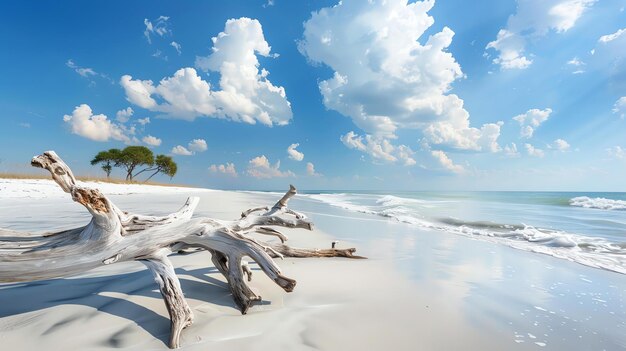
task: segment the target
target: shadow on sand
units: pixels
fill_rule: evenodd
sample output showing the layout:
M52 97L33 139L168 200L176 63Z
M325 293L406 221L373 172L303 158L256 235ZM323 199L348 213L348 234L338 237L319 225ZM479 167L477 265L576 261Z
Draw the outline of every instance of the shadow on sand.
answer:
M144 306L121 297L114 297L107 293L117 293L125 295L143 296L158 299L165 309L158 287L149 271L145 269L135 272L108 276L79 278L57 279L25 283L0 284L0 318L43 310L47 308L64 305L81 305L95 308L94 313L88 314L74 315L59 321L43 331L42 335L51 334L66 325L92 318L100 312L104 312L130 320L167 345L170 331L170 323L169 319ZM233 307L235 314L239 311L232 298L227 283L210 275L219 274L214 267L190 270L182 268L175 269L186 298L210 302L216 305ZM122 335L125 331L121 330L107 341L104 347L122 347ZM270 305L270 301L261 301L260 304ZM198 279L193 281L190 277Z

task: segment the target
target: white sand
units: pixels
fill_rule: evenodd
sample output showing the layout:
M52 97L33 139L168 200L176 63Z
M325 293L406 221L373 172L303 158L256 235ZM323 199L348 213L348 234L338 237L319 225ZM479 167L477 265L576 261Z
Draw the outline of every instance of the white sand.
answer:
M237 311L222 277L212 266L207 252L172 257L184 291L196 317L194 324L183 332L181 343L184 350L512 350L539 349L560 349L564 346L579 346L580 350L610 348L623 342L618 331L606 331L606 323L573 325L582 338L559 324L565 317L582 322L579 309L553 305L563 301L572 301L570 295L551 300L550 286L560 282L582 293L587 283L582 278L607 287L605 280L616 284L616 295L605 296L590 293L579 300L588 303L592 296L605 302L623 295L626 285L621 275L596 270L563 261L453 236L445 237L435 233L417 232L409 226L363 216L354 217L333 209L328 212L309 200L295 199L292 208L305 209L327 234L317 229L313 232L299 230L287 232L290 244L299 247L328 247L333 239L340 238L342 247L355 245L369 260L323 259L287 259L278 262L286 275L299 281L293 293L285 293L255 268L251 286L263 296L263 304L255 306L244 317ZM0 284L0 345L6 350L97 350L111 348L133 350L165 350L170 328L166 310L152 276L138 263L121 263L98 269L77 277L25 284ZM273 196L182 188L123 195L124 191L111 184L112 190L105 190L121 208L144 213L165 213L175 210L190 193L201 197L198 215L235 219L243 208L269 204ZM89 218L83 209L63 196L36 200L3 197L10 184L0 185L0 227L36 230L67 227L82 223ZM35 184L24 181L22 193L47 193ZM623 320L624 305L609 307L619 319L606 321L614 325ZM558 278L549 279L542 273L547 265ZM605 333L594 339L592 331Z

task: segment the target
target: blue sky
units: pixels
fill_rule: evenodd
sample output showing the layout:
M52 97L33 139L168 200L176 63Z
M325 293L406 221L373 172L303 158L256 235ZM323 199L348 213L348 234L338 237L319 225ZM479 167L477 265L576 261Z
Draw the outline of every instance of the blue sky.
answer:
M147 145L157 153L172 155L180 167L174 182L228 189L283 189L289 182L306 189L486 190L593 190L626 191L623 180L626 168L626 0L422 1L293 1L188 2L139 1L127 2L3 2L0 6L0 41L4 48L0 58L0 172L29 172L28 159L43 150L54 149L81 175L103 175L102 171L88 162L99 150L130 145Z

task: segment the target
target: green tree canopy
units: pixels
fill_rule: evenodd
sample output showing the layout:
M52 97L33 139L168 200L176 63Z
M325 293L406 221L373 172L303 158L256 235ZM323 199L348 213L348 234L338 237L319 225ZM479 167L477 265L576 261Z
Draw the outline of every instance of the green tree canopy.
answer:
M123 168L126 173L126 180L131 181L138 175L147 171L155 171L146 180L151 179L155 174L162 173L172 178L177 172L177 165L170 156L162 155L157 155L155 160L153 152L145 146L128 146L122 150L114 149L99 152L91 162L92 165L101 164L103 169L109 178L113 166Z
M150 149L144 146L129 146L124 148L116 161L115 165L123 168L126 172L126 180L132 181L134 177L147 169L147 168L136 173L133 173L138 166L145 166L150 167L154 165L154 154Z
M121 150L117 149L111 149L99 152L91 161L91 165L102 164L101 168L105 171L108 179L112 170L112 166L116 164L119 159L121 154Z
M162 173L169 176L171 178L176 174L177 170L177 164L173 161L172 157L164 155L157 155L155 162L155 167L149 170L154 170L154 173L149 176L146 180L147 181L151 178L158 173Z

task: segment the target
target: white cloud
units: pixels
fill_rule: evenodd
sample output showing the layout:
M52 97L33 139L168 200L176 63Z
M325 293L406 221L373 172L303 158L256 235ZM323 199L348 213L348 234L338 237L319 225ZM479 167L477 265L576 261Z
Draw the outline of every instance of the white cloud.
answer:
M431 154L435 160L439 163L439 165L443 167L447 170L451 172L459 174L464 172L466 170L460 165L454 164L452 160L447 156L445 152L438 150L431 150Z
M194 139L188 143L186 148L182 145L178 145L171 149L171 153L184 156L189 156L193 155L198 152L205 152L208 148L206 141L203 139Z
M617 39L625 33L626 33L626 28L625 28L617 30L615 33L601 36L598 41L601 43L607 43L613 41Z
M318 177L323 175L321 174L316 172L314 164L310 162L309 161L306 165L306 169L307 175Z
M137 118L137 122L143 126L144 126L150 123L151 122L149 117L144 117L146 118L138 119Z
M566 141L562 139L556 139L550 146L550 147L562 152L564 152L570 149L570 144Z
M122 123L126 123L134 113L133 109L130 107L125 108L127 109L123 109L116 112L116 120Z
M280 161L278 161L272 166L266 156L262 155L257 157L250 160L248 165L247 174L253 177L262 179L266 178L283 177L292 177L296 175L289 171L280 171Z
M514 158L520 156L520 153L518 152L517 145L513 142L504 147L504 154L508 157Z
M544 151L540 149L535 148L533 145L527 143L526 145L525 143L525 147L528 155L541 158L544 157Z
M295 143L290 145L287 149L287 153L288 153L290 159L297 161L302 161L304 158L304 154L296 149L299 145L298 143Z
M572 71L572 74L580 74L585 73L585 70L581 69L581 67L586 65L585 62L582 61L577 58L579 57L574 57L566 63L570 66L577 68L576 70Z
M124 128L119 125L112 123L105 114L94 115L91 108L86 104L82 104L75 108L71 115L64 115L63 120L70 126L72 133L95 141L107 141L111 139L118 140L126 142L130 142L130 138L124 133Z
M206 141L203 139L195 139L191 141L190 141L188 145L188 149L193 152L203 152L207 150L208 148Z
M612 110L613 113L619 115L622 120L626 117L626 96L623 96L618 99L614 105L614 107Z
M455 33L447 27L425 38L424 34L435 21L428 13L435 1L416 2L408 4L406 0L373 1L345 0L335 6L315 12L305 24L304 36L298 48L312 63L323 63L334 71L332 78L319 82L319 87L325 106L351 118L356 125L381 144L383 139L389 140L397 138L396 131L414 129L424 131L428 142L454 148L482 151L486 143L489 151L497 149L485 139L498 139L499 125L486 125L480 129L470 127L469 114L463 107L464 101L454 94L449 94L452 82L464 76L460 66L447 50ZM495 131L497 135L486 137L482 133ZM388 159L392 157L380 155Z
M169 22L168 24L169 17L165 16L159 16L154 22L154 23L147 19L144 19L145 30L144 31L144 35L149 43L152 43L151 37L152 33L162 37L167 34L171 35L171 31L169 28Z
M566 63L569 65L571 65L576 67L580 66L585 65L585 63L581 61L576 57L573 58Z
M533 61L526 52L526 45L529 40L544 36L551 30L561 33L571 29L586 10L592 6L596 0L517 0L517 8L516 13L510 16L507 22L506 28L500 29L495 40L487 44L486 49L494 48L498 52L498 56L492 61L504 69L524 69L531 65Z
M156 146L160 146L162 142L162 140L156 137L149 135L144 137L143 136L142 140L145 144L156 147Z
M513 120L517 121L520 125L520 137L529 139L533 136L534 132L541 124L547 120L552 112L551 108L547 108L543 110L537 109L529 109L526 113L515 116Z
M124 75L119 83L124 87L128 101L148 110L165 113L168 117L192 120L200 116L214 117L252 124L259 122L268 126L288 124L292 117L290 104L286 97L284 88L274 85L267 79L269 72L264 69L259 70L259 64L256 54L271 57L270 48L263 35L261 24L256 20L245 18L227 20L225 30L213 38L213 53L207 57L196 57L196 66L203 71L216 71L220 73L219 83L221 90L212 90L211 85L200 77L194 68L181 68L171 77L163 78L156 87L151 80L133 80L130 75ZM155 98L163 102L158 104Z
M96 72L91 68L86 68L77 66L72 59L70 59L66 62L66 66L72 69L81 76L87 78L91 76L94 76L99 74Z
M225 165L223 164L216 165L214 164L209 167L209 170L213 173L220 173L229 176L233 177L237 177L238 176L237 172L233 163L226 163Z
M606 150L609 156L613 158L622 159L626 158L626 149L619 146L614 146L616 147L607 148Z
M182 46L178 43L174 41L173 41L169 44L177 51L178 55L181 55L182 51L181 50Z
M193 152L192 152L183 146L182 145L178 145L174 147L173 147L171 151L172 154L184 156L189 156L193 155Z
M500 122L484 124L480 129L474 128L464 128L458 129L453 123L447 122L439 122L433 123L423 131L429 142L436 144L445 145L455 148L465 150L482 151L499 152L501 149L497 142L503 122L499 121Z
M525 39L521 36L515 33L505 29L502 29L498 32L496 40L488 43L486 49L492 48L499 51L499 55L493 61L493 63L497 64L504 69L524 69L530 66L533 61L525 56L524 52L525 48Z
M399 161L408 166L416 165L416 161L413 158L414 153L408 146L404 145L395 146L387 139L370 135L360 136L351 131L340 137L340 139L344 145L351 149L355 149L368 154L374 159L389 162L395 162Z
M161 55L163 54L161 50L157 49L151 56L157 58L163 59L164 61L168 61L168 56L166 55Z

